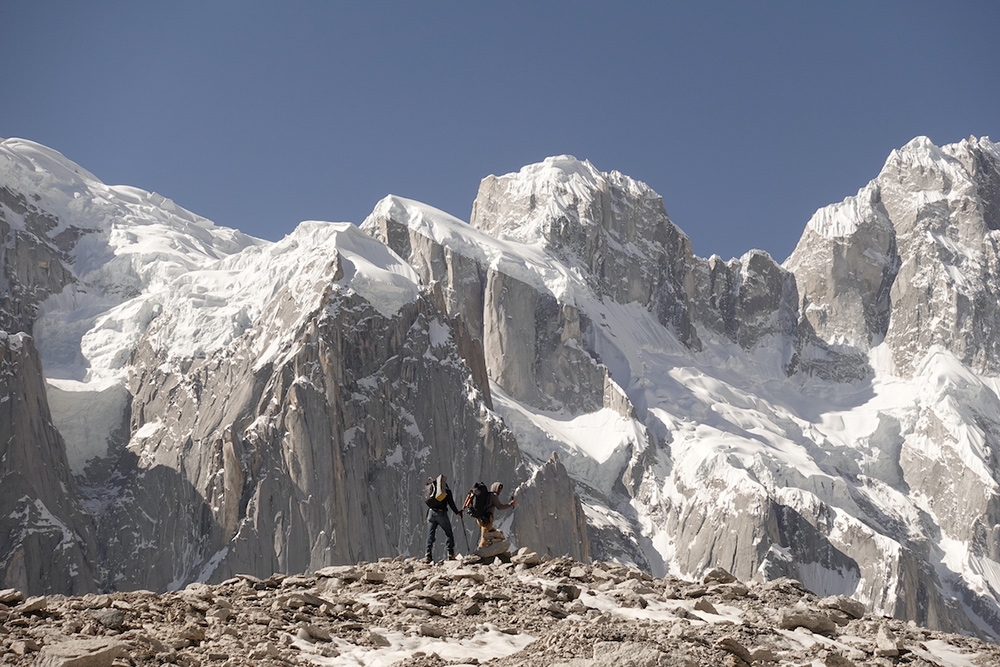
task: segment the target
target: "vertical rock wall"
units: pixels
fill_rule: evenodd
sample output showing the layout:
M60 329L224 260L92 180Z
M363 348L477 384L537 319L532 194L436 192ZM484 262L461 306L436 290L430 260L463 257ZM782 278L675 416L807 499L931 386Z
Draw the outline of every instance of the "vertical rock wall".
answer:
M98 590L103 582L91 522L79 505L76 485L70 471L61 437L52 424L46 400L41 366L30 335L0 332L0 509L0 587L15 588L28 594L61 593L81 594Z

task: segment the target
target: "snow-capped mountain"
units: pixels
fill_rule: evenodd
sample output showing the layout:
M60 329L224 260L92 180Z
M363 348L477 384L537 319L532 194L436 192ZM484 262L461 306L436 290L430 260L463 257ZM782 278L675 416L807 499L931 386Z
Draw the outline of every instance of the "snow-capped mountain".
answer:
M0 144L5 403L0 428L9 430L0 485L0 583L30 589L167 588L244 572L262 576L423 550L419 488L425 476L444 471L457 486L495 477L518 489L518 507L502 525L516 541L541 552L626 561L654 573L694 577L720 565L743 579L791 576L821 595L848 594L883 612L935 627L1000 635L1000 530L997 447L1000 424L996 354L1000 148L985 138L938 148L922 137L892 153L880 175L854 197L815 213L792 256L782 266L761 250L730 260L698 258L654 191L634 179L564 155L482 183L468 224L418 202L387 196L361 226L307 221L279 243L266 243L213 225L156 195L102 183L51 150L17 139ZM34 561L53 544L66 555L39 569Z
M1000 164L996 146L984 138L940 149L921 138L891 155L881 175L854 198L816 213L791 259L783 267L758 250L731 261L698 258L666 215L660 198L642 183L564 156L483 181L468 230L458 221L411 202L389 199L380 204L364 226L410 260L425 282L439 281L452 297L448 306L470 322L483 321L483 341L497 406L526 456L540 458L555 448L583 494L594 556L631 560L651 570L691 576L718 564L745 578L790 575L816 591L850 594L890 613L932 625L998 631L995 432L1000 413L989 356L994 295L996 178ZM921 328L934 312L937 330Z
M104 184L52 151L26 141L11 140L2 143L3 224L5 295L4 377L9 379L3 426L11 435L3 455L2 581L26 591L83 591L113 587L164 589L241 572L303 571L334 563L424 551L422 480L440 472L463 484L497 475L529 499L543 480L571 488L559 462L524 469L513 437L493 411L481 348L465 327L440 311L437 294L420 286L415 272L392 251L351 224L305 222L280 243L266 243L214 225L153 194ZM550 533L554 552L588 556L580 503L571 492L520 532L527 538ZM557 516L580 516L577 523L551 525ZM48 564L53 549L69 562Z

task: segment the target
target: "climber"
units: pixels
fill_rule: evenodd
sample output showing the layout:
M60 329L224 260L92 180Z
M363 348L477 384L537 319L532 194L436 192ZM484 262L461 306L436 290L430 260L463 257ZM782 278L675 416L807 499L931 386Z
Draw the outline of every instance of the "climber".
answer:
M433 546L436 536L437 527L439 526L445 531L448 559L455 560L455 542L454 535L448 515L448 507L460 517L464 514L456 508L451 489L447 484L445 475L439 475L436 479L428 478L425 494L425 502L428 507L427 519L428 531L425 562L430 563L433 559Z
M511 509L516 506L516 500L512 497L510 502L505 504L500 501L499 495L503 488L503 484L499 482L494 482L490 487L488 498L485 504L485 509L478 513L477 521L481 529L481 535L479 545L479 549L487 545L487 534L494 530L493 524L494 516L494 510L504 510Z

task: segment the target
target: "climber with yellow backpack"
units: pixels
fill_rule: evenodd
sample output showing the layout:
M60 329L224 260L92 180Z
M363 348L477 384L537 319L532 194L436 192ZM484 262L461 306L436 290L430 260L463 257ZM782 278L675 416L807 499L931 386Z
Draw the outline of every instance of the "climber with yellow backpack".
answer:
M448 556L449 560L456 560L454 535L448 515L448 507L460 517L464 514L456 507L452 493L446 482L446 478L443 474L433 478L428 478L425 488L425 503L428 507L427 518L428 530L425 562L430 563L433 559L433 545L435 541L437 529L440 525L445 534Z

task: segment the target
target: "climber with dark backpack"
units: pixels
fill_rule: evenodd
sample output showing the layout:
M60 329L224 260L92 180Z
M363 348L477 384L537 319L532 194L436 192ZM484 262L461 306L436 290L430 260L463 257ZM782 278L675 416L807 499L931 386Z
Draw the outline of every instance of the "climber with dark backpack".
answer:
M489 489L481 482L477 482L466 496L463 508L468 510L469 514L475 518L481 529L479 548L485 546L487 534L494 530L493 523L494 510L504 510L513 508L516 504L516 500L512 497L510 503L505 504L500 501L499 496L504 484L495 481Z
M489 499L489 489L481 482L476 482L473 487L466 496L463 509L468 511L469 515L476 519L483 517L488 513Z

